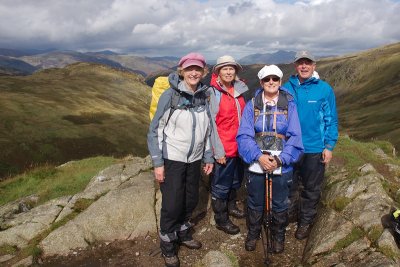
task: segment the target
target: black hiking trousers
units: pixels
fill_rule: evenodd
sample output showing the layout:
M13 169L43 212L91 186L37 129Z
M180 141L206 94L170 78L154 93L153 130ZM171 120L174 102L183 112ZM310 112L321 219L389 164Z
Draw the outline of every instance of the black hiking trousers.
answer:
M297 209L297 218L299 225L305 225L312 224L317 213L317 207L321 197L322 186L324 179L325 165L322 161L322 153L305 153L295 165L294 168L293 183L290 190L289 197L290 202L289 213L295 213Z
M164 159L165 179L163 183L160 183L160 188L162 195L162 203L160 221L160 234L165 235L175 233L185 229L184 225L189 221L193 211L198 204L199 192L199 183L201 172L201 160L189 163Z

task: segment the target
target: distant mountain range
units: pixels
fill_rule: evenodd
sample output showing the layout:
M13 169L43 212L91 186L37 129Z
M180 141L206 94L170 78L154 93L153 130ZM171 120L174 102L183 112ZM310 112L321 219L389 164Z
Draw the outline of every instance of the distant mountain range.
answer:
M119 54L109 50L94 52L88 52L84 53L75 51L61 51L53 49L45 50L24 50L0 49L0 75L29 75L40 69L57 68L63 68L71 64L79 62L97 63L109 66L121 70L137 73L145 77L150 74L164 70L173 70L176 66L180 58L170 57L142 57L126 54Z
M274 53L254 54L252 54L247 56L240 59L239 63L246 65L255 64L278 64L289 63L293 62L294 57L296 53L297 52L291 51L286 51L280 50Z
M118 69L140 74L145 77L152 74L164 71L171 71L175 69L179 58L170 56L158 57L143 57L127 54L121 54L108 50L93 52L86 52L86 53L68 50L61 51L56 49L40 50L33 50L35 49L26 50L4 49L0 48L0 75L28 75L40 69L57 68L61 68L77 62L97 63L105 65ZM295 52L291 51L285 51L281 50L274 53L256 54L249 55L240 59L239 62L244 65L259 64L279 64L292 62ZM208 60L209 65L215 65L215 60Z

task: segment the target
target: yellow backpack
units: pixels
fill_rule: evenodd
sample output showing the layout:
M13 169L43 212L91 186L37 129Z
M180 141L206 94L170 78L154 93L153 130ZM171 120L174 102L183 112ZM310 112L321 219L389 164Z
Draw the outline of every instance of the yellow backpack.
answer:
M152 97L149 111L150 121L152 120L154 116L157 109L157 105L160 97L163 92L169 88L170 88L170 85L167 76L161 76L157 78L156 78L152 88Z

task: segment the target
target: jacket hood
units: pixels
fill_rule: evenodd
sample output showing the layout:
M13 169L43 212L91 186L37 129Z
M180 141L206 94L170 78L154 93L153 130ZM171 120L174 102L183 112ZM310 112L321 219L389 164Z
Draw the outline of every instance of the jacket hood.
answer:
M197 87L197 90L194 92L186 87L183 81L175 71L168 76L169 83L172 89L173 89L179 92L185 92L185 93L193 95L195 93L201 92L202 91L206 91L208 88L209 87L205 85L201 82L200 81Z
M288 106L288 102L293 101L294 98L293 97L287 89L281 86L280 89L279 87L280 92L277 105L279 109L280 108L283 109ZM256 90L255 95L254 105L257 107L261 110L262 110L263 106L263 102L261 92L264 91L260 88ZM282 94L286 95L286 97L281 97Z

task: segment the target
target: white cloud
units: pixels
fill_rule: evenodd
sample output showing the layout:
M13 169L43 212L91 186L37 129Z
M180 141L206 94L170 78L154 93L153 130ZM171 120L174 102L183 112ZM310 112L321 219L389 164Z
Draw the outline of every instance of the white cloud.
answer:
M129 51L147 55L168 55L179 56L191 51L198 51L203 53L211 60L223 54L230 54L239 58L248 54L271 52L281 49L285 50L310 49L316 54L340 54L369 48L400 41L400 32L397 28L400 23L400 2L392 0L304 0L300 1L286 0L214 0L210 1L180 0L173 1L165 0L60 0L56 1L48 0L25 1L21 0L2 0L0 4L0 47L15 48L47 48L99 50L106 48L113 48L119 51Z

